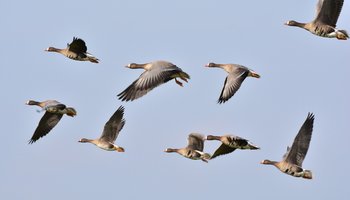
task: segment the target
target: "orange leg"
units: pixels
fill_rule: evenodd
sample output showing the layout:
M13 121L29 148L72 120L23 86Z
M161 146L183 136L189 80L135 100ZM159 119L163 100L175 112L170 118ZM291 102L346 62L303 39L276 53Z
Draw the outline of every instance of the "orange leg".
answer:
M180 76L180 78L186 82L188 82L187 79Z
M175 78L175 82L180 86L183 87L183 84Z

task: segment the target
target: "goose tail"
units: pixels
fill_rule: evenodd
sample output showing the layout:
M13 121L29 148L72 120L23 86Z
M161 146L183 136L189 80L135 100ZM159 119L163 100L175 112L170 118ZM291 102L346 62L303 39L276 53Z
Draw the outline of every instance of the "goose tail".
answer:
M303 178L308 179L312 179L312 172L309 170L304 170Z
M93 63L99 63L99 59L96 58L92 56L88 56L88 60Z
M115 144L114 149L115 151L120 152L125 152L124 148L122 147L116 146Z
M340 40L346 40L350 37L349 36L346 30L340 30L336 31L336 38Z
M66 110L66 114L71 117L74 117L77 113L77 112L74 108L70 107L68 107L64 110Z

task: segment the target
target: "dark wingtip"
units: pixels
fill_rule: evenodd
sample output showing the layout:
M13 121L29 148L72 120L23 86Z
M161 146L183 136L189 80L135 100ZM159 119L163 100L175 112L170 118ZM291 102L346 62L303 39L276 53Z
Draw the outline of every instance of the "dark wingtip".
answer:
M77 37L74 36L73 38L73 42L75 40L83 40L81 38Z
M32 139L31 138L28 142L28 144L32 144L37 140Z
M307 119L314 120L315 116L312 112L308 112L308 114Z
M117 111L124 113L125 109L126 108L122 105L118 107L120 108L117 109Z
M217 103L220 104L222 104L226 102L228 100L223 99L219 98L221 99L218 99Z

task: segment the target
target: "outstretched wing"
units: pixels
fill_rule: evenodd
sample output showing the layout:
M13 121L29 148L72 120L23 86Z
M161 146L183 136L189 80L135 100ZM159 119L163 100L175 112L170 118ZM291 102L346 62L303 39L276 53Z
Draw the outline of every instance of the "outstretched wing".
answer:
M316 16L315 21L318 21L329 25L333 27L336 27L336 24L342 8L344 0L319 0L316 7Z
M29 142L29 144L31 144L35 142L40 138L48 134L58 123L61 119L63 115L61 114L46 112L45 113L39 122L39 123L32 137Z
M107 142L113 143L117 138L119 134L125 123L125 119L123 119L124 111L124 107L122 106L120 106L105 124L103 132L100 138L102 140L109 141Z
M123 101L132 101L143 96L156 87L172 79L174 74L178 73L179 72L179 68L175 67L177 68L157 68L147 71L143 72L138 79L134 81L134 82L118 95L119 99Z
M236 150L236 148L233 148L228 146L224 144L221 144L221 145L214 153L211 157L211 159L215 158L215 157L223 155L228 154Z
M250 71L244 68L236 68L238 69L228 75L225 80L224 85L219 98L218 103L224 103L230 99L238 90L240 87L242 83L248 75Z
M302 167L302 163L307 153L309 146L311 140L313 127L314 119L314 115L311 113L309 113L306 120L305 121L294 140L294 141L291 147L287 149L287 153L284 157L284 160L287 162L298 165L298 166Z

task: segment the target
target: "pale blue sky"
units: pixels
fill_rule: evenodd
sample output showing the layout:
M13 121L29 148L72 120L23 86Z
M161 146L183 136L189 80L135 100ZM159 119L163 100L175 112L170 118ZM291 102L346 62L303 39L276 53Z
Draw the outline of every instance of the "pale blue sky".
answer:
M350 194L348 187L350 160L348 153L350 108L349 79L350 67L349 42L317 37L301 29L282 25L286 20L309 21L314 17L316 1L291 0L287 1L215 1L203 0L183 1L138 1L134 0L106 2L96 1L8 1L0 0L1 47L0 52L2 56L0 79L2 95L2 135L0 175L0 193L2 198L19 200L104 199L235 199L277 198L290 199L346 199ZM187 135L192 132L207 134L235 134L248 139L261 147L261 151L237 151L206 163L186 159L175 154L167 154L162 151L168 147L182 147L186 145ZM191 80L182 89L172 81L155 89L140 99L127 103L119 101L116 96L140 75L143 70L131 70L123 67L131 62L143 63L160 59L171 61L191 75ZM271 167L258 164L263 159L280 160L304 121L309 111L315 114L314 132L309 151L302 167L313 171L314 180L307 180L288 176ZM55 99L77 109L78 115L74 118L65 117L48 135L32 145L27 144L42 115L23 103L29 99L40 100ZM216 103L222 88L226 74L223 70L203 68L207 62L237 63L247 66L261 75L261 79L247 78L235 96L222 106ZM126 149L125 153L107 152L88 144L81 144L77 142L81 137L93 138L99 137L104 124L120 105L124 105L126 123L116 143ZM100 64L73 61L60 55L43 51L49 46L64 47L72 40L73 36L80 37L86 41L89 52L101 60ZM346 0L338 22L339 28L350 30L350 4ZM214 141L205 144L205 151L212 153L220 144Z

